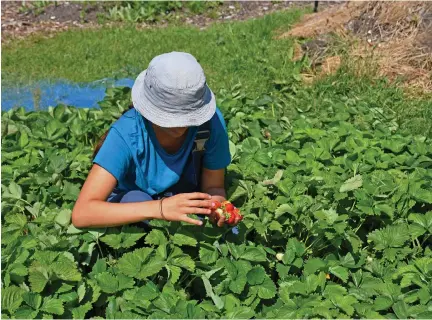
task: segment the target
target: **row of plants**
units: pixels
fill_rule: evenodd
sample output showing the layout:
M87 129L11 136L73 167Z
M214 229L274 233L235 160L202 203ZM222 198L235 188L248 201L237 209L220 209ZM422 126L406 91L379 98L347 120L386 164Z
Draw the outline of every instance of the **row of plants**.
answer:
M230 139L230 150L233 160L227 171L226 185L230 199L244 216L235 235L230 227L218 228L207 222L201 227L155 220L148 226L139 224L114 228L78 229L71 225L71 211L91 164L92 147L97 139L130 104L130 88L109 89L99 109L82 109L61 105L44 111L28 112L21 108L2 113L2 318L278 318L432 318L432 150L430 138L411 134L399 128L397 121L382 109L351 94L341 92L321 99L317 108L308 93L289 90L279 81L276 89L259 98L250 98L239 86L219 93L218 102L226 120Z

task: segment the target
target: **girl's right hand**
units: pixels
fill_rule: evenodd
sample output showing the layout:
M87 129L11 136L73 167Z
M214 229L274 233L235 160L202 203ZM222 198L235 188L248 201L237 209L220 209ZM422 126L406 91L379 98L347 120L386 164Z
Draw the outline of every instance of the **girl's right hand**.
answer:
M197 192L192 193L188 193L178 194L158 201L162 201L162 215L159 216L159 219L165 219L169 221L181 221L193 224L198 226L202 225L202 221L189 217L188 214L202 214L209 215L211 212L212 201L211 200L212 197L209 194Z

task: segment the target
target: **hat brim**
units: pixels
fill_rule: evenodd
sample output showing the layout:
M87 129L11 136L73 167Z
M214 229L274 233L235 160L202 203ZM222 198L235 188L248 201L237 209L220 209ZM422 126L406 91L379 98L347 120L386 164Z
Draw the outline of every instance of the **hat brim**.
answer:
M134 108L143 116L148 120L161 127L169 128L178 127L186 127L199 126L211 119L216 111L216 100L214 95L210 88L207 86L204 98L204 103L201 107L190 112L178 113L173 114L156 106L147 99L144 90L144 81L147 70L145 70L139 74L132 88L132 100Z

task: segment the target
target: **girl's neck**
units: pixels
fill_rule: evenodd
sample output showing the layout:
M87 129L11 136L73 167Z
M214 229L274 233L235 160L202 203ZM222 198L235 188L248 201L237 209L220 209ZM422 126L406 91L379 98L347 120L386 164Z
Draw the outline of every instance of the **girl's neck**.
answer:
M186 130L184 134L182 136L178 137L174 137L170 135L161 128L153 124L152 125L156 138L161 146L167 153L171 154L175 154L182 146L187 136L188 130Z

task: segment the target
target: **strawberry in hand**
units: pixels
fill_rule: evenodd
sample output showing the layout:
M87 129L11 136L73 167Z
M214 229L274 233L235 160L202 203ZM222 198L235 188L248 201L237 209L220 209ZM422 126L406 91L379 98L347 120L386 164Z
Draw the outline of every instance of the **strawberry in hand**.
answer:
M244 218L243 217L240 213L240 210L233 205L230 201L224 201L221 203L218 201L214 201L213 203L212 210L213 208L215 214L215 218L219 221L222 219L226 224L231 225L235 225L240 221Z

